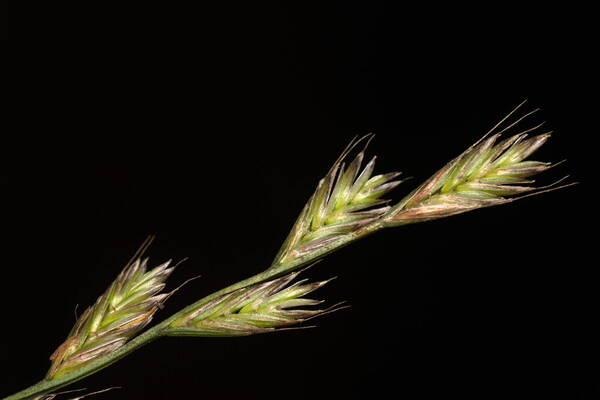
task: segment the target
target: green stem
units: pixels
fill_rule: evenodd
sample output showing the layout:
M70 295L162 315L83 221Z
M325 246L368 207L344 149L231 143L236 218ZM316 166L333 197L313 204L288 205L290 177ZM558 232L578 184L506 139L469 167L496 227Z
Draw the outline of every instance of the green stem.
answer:
M268 269L260 273L211 294L181 310L165 320L136 337L118 349L89 363L74 371L57 378L48 380L43 380L19 392L5 398L2 400L20 400L49 393L78 381L110 365L146 344L160 337L169 335L170 325L184 315L202 305L219 296L247 286L255 284L277 277L306 265L356 240L375 232L385 226L383 222L378 220L329 244L314 252L298 258L288 263L279 265L275 264Z

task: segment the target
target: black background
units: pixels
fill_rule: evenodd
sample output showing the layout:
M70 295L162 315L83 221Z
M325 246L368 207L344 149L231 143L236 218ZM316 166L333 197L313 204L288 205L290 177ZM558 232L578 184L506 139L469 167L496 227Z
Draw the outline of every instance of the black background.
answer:
M124 388L102 396L114 399L228 398L437 398L592 399L598 396L597 261L591 255L595 213L583 151L596 134L592 50L587 10L459 9L393 7L385 4L340 2L314 8L273 4L186 8L80 9L54 28L69 39L31 52L14 80L21 89L12 102L16 107L1 163L3 275L3 396L39 381L48 367L48 357L72 327L76 303L81 311L101 294L148 233L159 237L148 253L155 263L188 257L168 281L171 289L198 273L203 276L178 292L156 316L157 322L195 300L267 267L313 188L353 135L377 133L369 152L379 156L376 172L399 170L415 178L396 189L391 197L399 199L465 148L526 97L556 135L535 157L543 161L569 160L540 178L546 184L569 173L582 185L502 206L441 220L382 232L337 252L306 274L315 279L340 277L314 295L331 303L346 299L352 308L321 318L316 329L233 339L171 338L161 339L74 386L97 389L118 385Z
M7 19L8 21L7 14L7 2L3 1L0 4L0 39L3 40L7 40L8 34Z

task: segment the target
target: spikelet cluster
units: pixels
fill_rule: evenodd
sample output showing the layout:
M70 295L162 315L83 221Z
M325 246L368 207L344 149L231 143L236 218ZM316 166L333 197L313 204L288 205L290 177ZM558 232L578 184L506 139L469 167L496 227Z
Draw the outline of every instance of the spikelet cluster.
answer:
M544 144L550 136L550 131L527 139L527 132L538 128L539 126L499 141L499 133L483 139L468 149L441 169L392 210L384 218L389 226L400 225L445 217L480 208L506 203L514 200L514 196L544 189L533 185L535 181L531 177L552 167L552 163L525 160L534 152Z
M242 288L220 296L200 306L172 323L166 334L173 336L204 336L225 337L244 336L275 331L283 327L297 324L327 312L332 311L331 307L327 309L314 309L298 308L314 306L323 302L302 297L325 285L328 281L308 283L304 279L290 285L300 272L297 271L276 279Z
M154 314L169 294L159 294L165 285L165 281L175 268L169 268L170 261L166 262L159 266L147 271L147 259L138 258L128 264L103 295L99 297L94 305L86 309L84 313L80 316L64 343L59 346L50 358L52 362L51 367L47 374L47 379L56 378L75 370L95 359L116 350L134 336L150 322Z
M380 198L402 182L393 180L401 174L396 172L372 176L375 165L376 156L372 158L361 171L361 165L364 158L364 150L357 154L353 161L346 166L344 160L352 149L359 141L353 141L334 164L325 177L321 179L315 192L308 201L271 266L275 267L316 251L339 238L364 226L379 218L388 211L387 200Z
M77 389L73 390L70 390L62 392L45 394L28 399L30 400L54 400L57 396L68 393L79 392L86 390L84 389ZM115 389L118 389L118 386L109 388L93 392L76 396L65 400L79 400L102 393Z

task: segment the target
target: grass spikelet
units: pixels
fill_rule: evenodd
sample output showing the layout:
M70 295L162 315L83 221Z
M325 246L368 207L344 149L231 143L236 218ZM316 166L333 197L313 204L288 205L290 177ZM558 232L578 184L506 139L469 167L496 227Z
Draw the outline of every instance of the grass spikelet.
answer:
M207 336L222 337L245 336L261 333L272 332L283 327L297 324L327 312L333 311L336 306L325 309L315 309L297 308L317 305L323 302L302 297L321 287L330 281L324 281L308 283L304 279L290 285L300 272L294 272L273 280L243 288L227 294L220 296L188 313L172 323L166 334L172 336Z
M525 160L547 141L551 132L542 133L527 139L527 134L540 128L543 123L499 141L502 132L506 131L515 126L535 111L525 115L498 133L483 138L441 169L389 212L384 218L388 226L400 225L445 217L480 208L503 204L514 200L514 196L538 191L548 187L536 187L531 177L550 168L555 165L547 162L531 161Z
M289 262L294 259L316 251L339 238L362 227L379 218L388 211L390 207L380 198L402 182L393 180L401 174L394 172L380 175L372 176L375 164L375 156L360 170L364 157L364 148L346 167L345 160L352 149L361 141L370 136L366 136L358 140L353 140L327 173L325 177L321 179L314 193L309 200L301 213L273 263L273 267Z
M83 391L87 389L77 389L55 393L47 394L31 398L30 400L54 400L58 395L64 394ZM79 400L96 395L97 394L104 393L116 389L120 389L120 387L112 387L105 389L85 394L65 400Z
M152 320L153 315L166 299L169 294L159 294L165 285L165 281L172 272L174 267L169 268L170 260L152 269L147 272L147 259L142 259L138 257L130 261L103 295L99 297L94 305L88 308L78 319L67 338L56 350L51 356L52 364L47 374L47 379L53 379L75 370L95 359L113 351L125 344L128 340L134 336ZM142 254L153 239L149 238L138 252Z

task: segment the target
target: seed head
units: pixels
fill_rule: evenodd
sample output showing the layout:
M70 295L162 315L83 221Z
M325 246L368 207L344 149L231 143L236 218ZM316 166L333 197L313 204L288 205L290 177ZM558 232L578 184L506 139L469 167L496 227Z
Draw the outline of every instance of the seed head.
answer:
M222 295L200 306L172 323L165 334L173 336L213 336L220 337L243 336L276 331L283 327L297 324L327 312L337 309L337 305L326 309L306 309L302 307L318 305L323 302L302 297L325 285L328 281L308 283L304 279L289 286L291 281L295 279L300 272L295 272L276 279L236 290L230 293Z
M503 204L514 200L514 196L542 190L549 187L536 187L531 177L556 165L547 162L527 161L528 157L546 142L550 136L550 131L527 139L527 133L541 127L540 123L533 128L499 141L501 134L497 133L476 143L437 172L411 194L392 209L383 217L388 226L400 225L445 217L480 208ZM512 124L509 128L524 119L529 113Z
M170 294L159 294L165 286L165 281L172 272L174 267L169 268L170 260L146 272L148 259L138 258L128 264L103 295L99 297L94 305L86 309L79 318L64 343L59 346L51 356L52 364L47 374L47 379L53 379L75 370L97 358L115 350L123 345L134 336L152 320L153 315Z
M370 136L366 136L357 141L352 141L335 163L324 178L320 180L316 190L302 211L284 244L276 257L272 267L286 263L297 258L315 251L348 234L355 231L377 219L387 212L389 208L381 197L399 185L401 181L393 180L401 174L396 172L372 176L375 164L376 157L372 158L361 171L361 165L364 158L364 149L346 166L344 161L350 152L360 141Z

